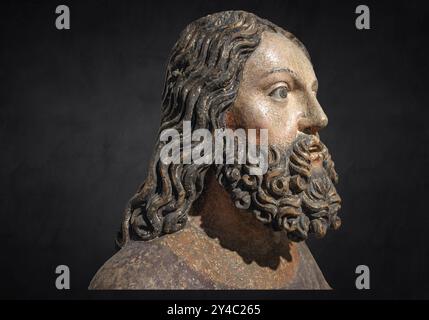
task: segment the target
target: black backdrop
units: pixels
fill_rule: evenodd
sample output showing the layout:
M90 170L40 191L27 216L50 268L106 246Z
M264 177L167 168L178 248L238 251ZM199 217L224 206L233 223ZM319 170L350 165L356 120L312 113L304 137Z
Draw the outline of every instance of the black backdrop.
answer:
M179 33L191 21L209 13L229 9L241 9L253 12L293 32L309 49L320 84L319 99L331 122L320 134L333 155L340 178L338 189L343 199L342 228L337 232L330 232L324 240L310 240L309 245L328 281L336 290L332 293L297 293L279 292L247 293L256 297L425 298L429 297L429 270L427 189L428 136L427 59L425 26L429 13L416 1L394 3L364 1L371 8L371 30L361 31L355 29L355 8L361 1L158 1L61 1L1 2L0 201L0 236L1 242L0 285L2 298L92 298L101 296L86 291L89 281L100 265L114 253L114 239L125 203L144 178L159 122L160 99L167 56ZM371 271L371 290L359 293L355 288L355 267L361 264L368 265ZM71 30L60 31L55 28L55 7L60 4L68 4L71 11ZM71 291L55 290L55 266L67 264L71 271ZM217 294L148 292L135 294L131 297L162 297L213 296Z

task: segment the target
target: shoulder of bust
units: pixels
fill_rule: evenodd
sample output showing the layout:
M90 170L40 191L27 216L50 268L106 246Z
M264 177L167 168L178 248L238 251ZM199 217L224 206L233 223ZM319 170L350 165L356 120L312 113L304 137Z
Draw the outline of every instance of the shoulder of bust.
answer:
M89 289L101 290L118 289L181 289L214 288L213 284L202 278L194 271L187 266L183 261L158 239L148 241L131 241L127 244L113 256L99 269L89 285Z

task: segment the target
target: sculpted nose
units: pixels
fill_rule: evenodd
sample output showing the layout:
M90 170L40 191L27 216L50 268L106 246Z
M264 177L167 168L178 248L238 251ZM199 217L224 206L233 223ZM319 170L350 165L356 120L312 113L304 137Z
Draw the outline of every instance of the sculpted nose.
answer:
M298 130L305 133L310 134L314 134L322 129L327 126L328 122L327 116L320 105L316 98L309 100L306 110L304 112L303 117L299 119L298 124Z

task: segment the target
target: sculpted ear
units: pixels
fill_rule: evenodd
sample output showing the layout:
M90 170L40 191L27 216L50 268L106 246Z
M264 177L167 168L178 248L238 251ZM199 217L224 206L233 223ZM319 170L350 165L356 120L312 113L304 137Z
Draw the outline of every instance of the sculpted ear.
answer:
M233 111L233 106L231 106L231 107L224 115L224 119L225 127L234 130L237 128L237 124L236 117Z

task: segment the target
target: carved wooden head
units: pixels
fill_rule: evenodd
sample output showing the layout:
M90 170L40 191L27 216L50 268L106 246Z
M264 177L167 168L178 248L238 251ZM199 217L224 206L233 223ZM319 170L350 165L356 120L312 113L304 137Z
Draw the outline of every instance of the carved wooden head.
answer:
M327 125L328 120L317 100L317 80L308 54L302 43L290 33L268 21L243 11L227 11L206 16L191 23L184 30L172 50L167 66L162 105L162 114L159 135L149 167L147 178L128 203L117 244L122 245L129 239L146 240L177 231L185 226L190 208L203 190L205 174L209 168L213 167L221 184L229 191L236 207L250 211L260 221L277 230L285 230L292 241L304 240L312 232L322 237L329 226L336 228L341 224L336 212L340 209L340 199L333 184L338 178L326 146L319 140L318 131ZM168 142L161 138L162 132L168 129L175 129L183 139L188 135L183 128L184 121L189 121L192 130L205 129L211 132L219 128L242 129L267 129L269 145L267 172L258 176L249 174L252 163L214 164L189 162L165 163L160 158L163 149ZM200 142L192 141L192 147ZM180 144L180 151L186 152Z

